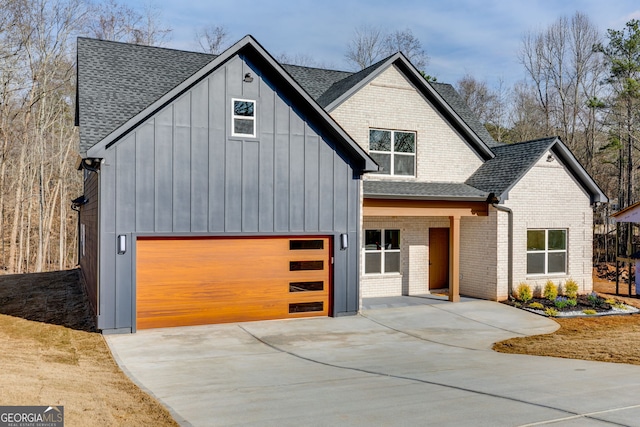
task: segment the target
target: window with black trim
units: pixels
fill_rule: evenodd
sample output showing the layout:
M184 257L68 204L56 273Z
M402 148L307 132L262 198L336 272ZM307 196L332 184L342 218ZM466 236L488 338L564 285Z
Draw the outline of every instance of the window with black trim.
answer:
M400 272L400 230L379 230L365 230L364 247L364 268L365 274L373 274L396 273Z
M527 232L527 274L535 275L558 274L566 273L567 269L567 230L563 229L529 229Z
M416 150L416 132L370 129L369 150L370 155L380 167L378 174L409 176L415 176Z
M254 100L236 99L232 99L232 136L256 137L256 103Z

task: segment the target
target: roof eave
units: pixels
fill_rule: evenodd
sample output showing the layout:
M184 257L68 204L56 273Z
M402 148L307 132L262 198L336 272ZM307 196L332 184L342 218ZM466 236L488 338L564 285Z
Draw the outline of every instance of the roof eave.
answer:
M590 194L591 204L602 203L608 203L609 199L608 198L593 179L583 167L564 143L557 137L551 148L552 153L558 157L570 170L575 179L581 184L586 191Z
M367 84L377 77L392 64L400 64L403 70L412 83L432 97L456 122L473 144L483 158L486 160L496 157L494 153L466 123L459 115L425 79L402 53L398 52L390 57L374 71L325 107L325 111L332 111Z
M487 196L456 196L450 195L446 196L432 195L415 195L393 194L378 194L364 193L363 197L367 199L384 199L407 200L420 200L437 201L470 202L483 202L487 201Z
M360 159L360 173L378 171L378 166L375 162L331 117L289 74L252 36L247 35L180 84L161 97L92 147L86 150L85 156L97 158L102 158L108 148L127 134L138 124L146 120L191 87L199 82L216 69L236 55L247 49L253 49L274 68L279 75L301 96L332 130L333 136L340 138L345 142L347 150Z

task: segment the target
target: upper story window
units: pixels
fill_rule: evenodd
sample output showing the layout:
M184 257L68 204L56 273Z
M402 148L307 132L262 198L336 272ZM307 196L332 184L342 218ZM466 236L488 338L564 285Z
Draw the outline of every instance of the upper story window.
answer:
M256 103L254 100L232 99L232 136L256 137Z
M567 230L561 229L529 229L527 232L527 274L539 274L541 275L566 273L567 257Z
M416 132L383 130L371 129L369 143L369 153L373 159L377 162L380 167L379 174L410 176L415 176L416 140Z

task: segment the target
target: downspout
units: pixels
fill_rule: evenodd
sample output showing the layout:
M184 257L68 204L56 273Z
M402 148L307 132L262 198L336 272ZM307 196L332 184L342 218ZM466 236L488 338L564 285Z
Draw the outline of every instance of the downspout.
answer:
M513 292L513 212L510 208L503 206L498 205L499 199L492 193L489 197L489 202L496 210L508 213L508 296L511 297Z

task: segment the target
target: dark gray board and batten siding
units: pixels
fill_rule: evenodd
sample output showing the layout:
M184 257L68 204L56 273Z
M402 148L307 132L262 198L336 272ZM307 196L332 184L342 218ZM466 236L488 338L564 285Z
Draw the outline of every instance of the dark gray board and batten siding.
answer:
M84 170L84 195L88 202L80 207L81 233L84 227L84 237L80 236L79 260L81 274L88 298L94 313L98 312L98 258L99 254L98 249L98 237L99 199L98 194L99 176L97 172Z
M358 312L358 279L359 171L335 144L319 135L312 123L300 116L260 73L237 55L214 71L107 149L101 167L101 230L100 307L98 326L101 330L135 328L135 240L137 236L191 236L330 235L334 237L333 294L333 315ZM231 98L256 99L257 138L230 137ZM127 235L128 249L124 255L116 255L116 239L118 235ZM349 233L348 250L339 250L340 233ZM242 77L249 71L255 80L245 84Z

